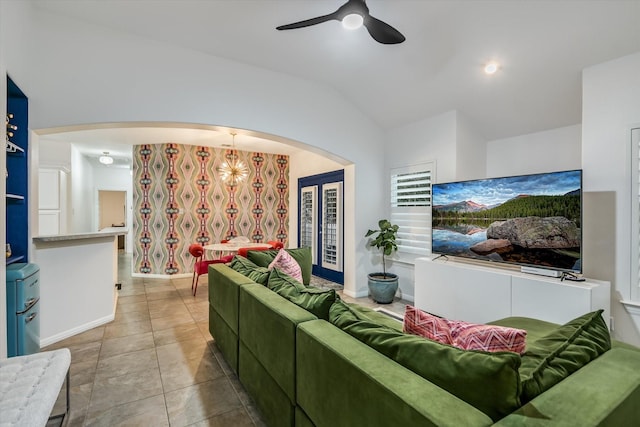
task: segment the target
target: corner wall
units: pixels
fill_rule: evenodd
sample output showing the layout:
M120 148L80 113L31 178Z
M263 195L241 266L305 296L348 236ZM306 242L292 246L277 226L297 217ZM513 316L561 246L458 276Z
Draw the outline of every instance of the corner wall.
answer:
M638 179L631 176L631 162L638 159L631 159L631 128L640 126L640 52L588 68L583 71L582 167L586 172L584 185L587 192L615 192L615 206L612 206L614 227L615 245L611 249L615 254L614 277L601 277L612 282L612 312L615 319L614 337L630 343L640 345L640 308L621 305L620 300L633 300L640 307L639 295L637 284L631 283L631 221L638 218L631 218L631 179ZM589 274L597 275L602 273L596 270Z

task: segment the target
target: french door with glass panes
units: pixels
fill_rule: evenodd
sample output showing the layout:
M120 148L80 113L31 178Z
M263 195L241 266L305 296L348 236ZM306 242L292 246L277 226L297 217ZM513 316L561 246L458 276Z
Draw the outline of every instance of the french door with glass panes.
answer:
M343 170L312 176L299 179L299 247L311 247L313 262L313 274L340 284L344 283L343 264Z

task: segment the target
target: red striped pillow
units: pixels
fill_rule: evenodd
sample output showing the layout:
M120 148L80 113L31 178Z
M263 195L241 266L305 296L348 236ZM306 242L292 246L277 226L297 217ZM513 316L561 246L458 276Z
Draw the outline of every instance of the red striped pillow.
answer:
M492 325L475 324L461 321L449 321L454 346L468 350L480 350L489 352L510 351L520 354L524 353L526 345L526 330L512 328Z
M422 311L408 304L405 308L405 314L403 326L403 331L445 344L451 345L466 350L479 350L489 352L509 351L521 354L525 352L526 342L526 330L490 325L476 324L462 321L448 320Z
M406 305L403 326L403 332L421 336L440 343L452 345L453 341L450 332L450 328L446 320L422 311L410 305Z

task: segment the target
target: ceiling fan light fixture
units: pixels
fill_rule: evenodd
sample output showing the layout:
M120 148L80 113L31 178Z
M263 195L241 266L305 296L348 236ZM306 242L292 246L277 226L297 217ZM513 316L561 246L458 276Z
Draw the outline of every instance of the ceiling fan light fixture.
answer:
M109 154L110 153L105 151L102 156L99 157L99 162L105 165L109 165L113 164L114 160Z
M345 29L352 30L360 28L363 24L364 20L363 16L357 13L351 13L347 15L342 19L342 24Z

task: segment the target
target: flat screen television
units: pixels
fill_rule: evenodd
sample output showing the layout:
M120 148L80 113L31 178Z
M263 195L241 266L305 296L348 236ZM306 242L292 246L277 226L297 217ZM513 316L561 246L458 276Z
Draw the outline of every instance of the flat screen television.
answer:
M432 253L524 266L578 273L582 273L582 234L581 230L582 214L582 170L565 171L435 184L432 184Z

